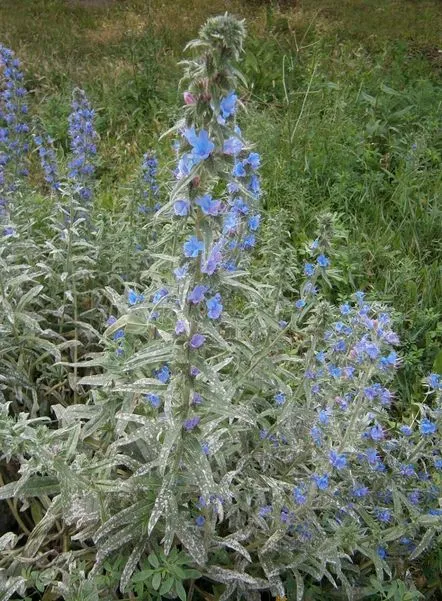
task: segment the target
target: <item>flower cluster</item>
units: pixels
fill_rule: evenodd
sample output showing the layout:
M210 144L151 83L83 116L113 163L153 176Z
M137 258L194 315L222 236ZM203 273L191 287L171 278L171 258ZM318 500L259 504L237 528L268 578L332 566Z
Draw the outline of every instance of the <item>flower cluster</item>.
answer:
M27 175L26 158L29 148L29 144L26 139L29 129L26 119L28 108L26 101L26 90L23 85L24 78L19 61L11 50L0 44L0 216L6 216L7 214L9 196L14 190L18 184L18 177Z
M41 135L39 136L34 136L34 140L37 147L42 169L44 173L44 179L51 189L57 192L60 190L60 180L56 154L53 145L53 139L48 135Z
M95 171L94 158L97 152L96 144L97 134L94 127L94 122L95 112L91 107L83 90L77 89L74 92L74 98L72 104L72 112L69 117L69 133L71 149L73 157L69 164L69 176L72 180L74 185L74 191L79 194L80 198L85 201L91 201L93 193L93 176Z
M152 150L144 154L141 168L142 178L144 189L142 190L143 202L139 207L139 212L144 213L158 210L161 206L158 200L159 192L159 188L157 180L158 165L158 161Z

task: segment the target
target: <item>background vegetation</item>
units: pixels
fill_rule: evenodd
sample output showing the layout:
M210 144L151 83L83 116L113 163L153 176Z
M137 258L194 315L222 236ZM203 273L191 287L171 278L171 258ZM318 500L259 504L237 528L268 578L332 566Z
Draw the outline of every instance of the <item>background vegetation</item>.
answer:
M441 173L441 96L440 2L331 1L307 0L282 6L258 2L194 2L184 6L168 0L162 2L87 0L3 0L0 6L0 42L13 49L23 62L27 89L31 91L30 108L44 129L52 135L60 161L68 162L69 147L67 123L74 86L84 87L98 115L99 149L97 205L114 216L125 210L128 187L137 179L143 154L156 143L158 136L172 125L182 100L176 89L181 70L177 65L183 47L207 17L227 10L246 18L249 34L242 68L250 85L244 96L248 113L242 123L247 138L255 140L263 159L262 171L266 214L261 255L258 249L255 268L265 274L275 232L287 248L285 266L295 266L303 244L313 236L318 213L329 210L338 215L339 232L344 242L334 250L333 265L340 270L330 295L335 302L345 298L357 288L366 290L370 296L393 306L398 315L403 364L395 384L400 401L399 412L407 416L412 402L420 400L422 377L430 371L442 373L442 346L440 257L442 234ZM434 579L442 560L436 551L424 566L419 578L426 579L433 593L439 585ZM160 143L160 162L167 165L173 155L168 140ZM33 185L45 189L37 169L31 175ZM55 371L47 387L52 391L60 375ZM379 590L376 599L391 593ZM42 201L42 214L50 210Z
M294 246L308 238L318 209L331 209L341 215L341 223L348 235L340 266L345 276L341 292L345 296L351 287L374 291L401 313L404 365L399 377L406 402L419 392L422 374L442 368L440 311L441 305L440 251L442 236L441 201L441 140L440 136L442 51L439 46L441 7L438 1L306 0L278 5L260 2L205 2L198 0L183 5L170 1L49 0L3 1L0 6L0 39L20 56L26 66L27 87L35 98L31 103L61 155L68 150L66 119L69 113L73 86L83 86L98 112L97 127L101 136L99 173L101 184L98 202L115 211L121 208L125 182L130 181L139 168L142 155L173 121L179 103L176 84L180 73L177 64L183 46L207 17L226 10L247 18L249 33L243 68L249 84L246 135L260 141L266 190L265 204L268 209L286 208Z

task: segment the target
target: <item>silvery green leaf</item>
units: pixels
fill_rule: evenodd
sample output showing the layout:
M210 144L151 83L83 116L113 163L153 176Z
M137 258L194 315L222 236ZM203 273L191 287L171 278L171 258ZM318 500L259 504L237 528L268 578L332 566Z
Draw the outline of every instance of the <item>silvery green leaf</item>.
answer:
M9 601L13 594L17 593L23 597L26 591L26 582L25 578L21 577L11 577L5 580L0 580L0 597L2 601ZM0 577L2 577L2 574L0 570Z
M178 538L189 553L197 565L205 565L207 561L207 553L204 544L204 542L198 529L189 527L183 520L177 519L175 526L175 531Z
M250 588L255 589L269 589L269 583L264 579L253 577L246 573L227 569L219 566L211 566L204 572L208 577L216 581L228 584L233 582L245 584Z
M213 539L214 543L218 545L227 547L232 549L236 551L242 555L248 562L252 562L252 559L249 553L238 541L231 537L222 538L214 535Z
M18 535L12 532L7 532L7 533L0 537L0 551L4 551L13 549L15 546L18 539Z
M120 590L124 593L127 586L134 572L141 557L144 552L147 545L148 540L142 540L136 544L131 553L126 563L121 575L120 580Z
M173 496L173 475L165 478L159 492L157 496L149 519L148 526L148 536L150 536L158 521L162 514L167 512L169 501L169 497Z
M431 526L425 533L422 538L420 542L417 544L415 548L411 553L409 557L410 560L413 561L429 548L434 537L437 531L436 527L431 528Z

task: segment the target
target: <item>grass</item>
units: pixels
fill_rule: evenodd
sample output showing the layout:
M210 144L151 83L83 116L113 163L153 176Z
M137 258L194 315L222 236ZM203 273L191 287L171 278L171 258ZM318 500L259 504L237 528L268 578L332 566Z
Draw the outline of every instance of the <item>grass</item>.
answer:
M177 64L185 42L194 36L206 17L227 10L245 17L250 32L243 67L250 86L242 94L248 101L249 112L244 121L248 137L256 140L264 158L265 204L269 212L283 208L289 214L294 244L300 244L311 234L317 212L328 209L338 213L347 234L346 245L336 259L345 277L333 294L338 298L359 287L394 305L399 313L403 343L404 367L398 381L406 402L420 395L420 379L428 370L442 368L441 282L440 269L442 231L440 118L442 99L440 77L442 53L438 45L440 38L441 4L435 1L384 0L304 0L281 12L267 3L247 1L195 1L184 9L170 0L148 2L140 0L86 4L59 0L3 0L0 6L0 41L14 49L24 62L36 117L55 139L61 156L67 149L66 119L73 86L84 87L98 112L98 127L101 137L101 203L120 207L125 182L137 171L141 156L170 124L181 101L177 91L180 69ZM168 142L161 147L162 159L170 158Z

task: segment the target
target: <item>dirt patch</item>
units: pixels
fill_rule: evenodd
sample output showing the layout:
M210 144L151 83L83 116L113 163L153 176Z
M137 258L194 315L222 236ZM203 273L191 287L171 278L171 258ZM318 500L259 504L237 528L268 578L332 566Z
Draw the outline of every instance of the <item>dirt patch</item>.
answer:
M74 6L78 6L88 8L103 8L108 7L114 4L116 4L117 0L67 0L68 4Z

